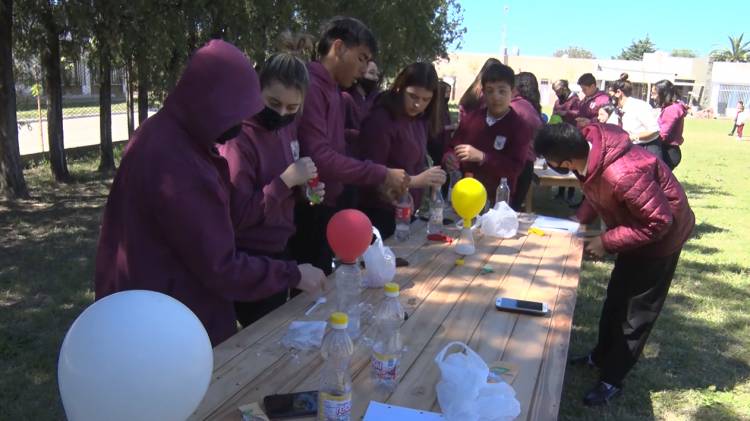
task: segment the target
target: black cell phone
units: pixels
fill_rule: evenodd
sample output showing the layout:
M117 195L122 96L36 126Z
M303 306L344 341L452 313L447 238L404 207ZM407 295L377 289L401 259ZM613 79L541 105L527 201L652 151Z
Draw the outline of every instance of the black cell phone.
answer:
M272 419L283 418L288 418L308 416L317 414L318 400L318 391L306 391L287 394L267 395L263 400L263 405L267 416Z
M496 300L496 307L498 310L515 312L544 316L550 312L546 303L528 301L502 297L498 297Z

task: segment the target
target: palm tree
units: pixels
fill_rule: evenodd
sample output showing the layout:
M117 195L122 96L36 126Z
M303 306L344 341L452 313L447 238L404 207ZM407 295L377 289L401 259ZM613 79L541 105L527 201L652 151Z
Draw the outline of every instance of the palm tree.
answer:
M743 62L747 62L750 58L750 41L743 42L744 33L737 37L729 36L730 48L722 50L715 50L711 55L714 61Z

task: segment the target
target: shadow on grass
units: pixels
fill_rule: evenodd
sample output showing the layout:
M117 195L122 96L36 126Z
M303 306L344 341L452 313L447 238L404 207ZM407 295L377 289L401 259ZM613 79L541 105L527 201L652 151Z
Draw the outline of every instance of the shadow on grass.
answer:
M685 191L686 195L689 200L696 199L700 199L704 197L711 196L722 196L727 194L726 190L716 185L697 184L683 181L679 181Z

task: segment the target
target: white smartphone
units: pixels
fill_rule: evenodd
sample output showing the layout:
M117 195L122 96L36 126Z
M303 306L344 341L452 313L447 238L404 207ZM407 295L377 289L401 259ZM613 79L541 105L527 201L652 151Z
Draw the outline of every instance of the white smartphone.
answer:
M546 303L537 302L521 300L504 297L498 297L496 300L496 307L498 310L524 313L528 314L544 316L549 313L549 309Z

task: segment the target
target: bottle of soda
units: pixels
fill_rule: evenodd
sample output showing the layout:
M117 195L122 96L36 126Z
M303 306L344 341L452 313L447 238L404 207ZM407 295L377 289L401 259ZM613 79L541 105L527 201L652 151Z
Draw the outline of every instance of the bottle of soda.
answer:
M358 338L360 331L360 318L361 308L360 304L362 287L362 276L360 266L356 263L343 263L335 270L336 306L336 311L348 315L348 332L351 338Z
M443 231L444 203L442 195L439 187L433 187L432 198L430 205L429 220L427 230L427 234L441 234Z
M413 207L413 200L410 194L407 190L399 200L395 208L395 220L396 226L395 231L396 239L400 241L404 241L408 240L410 233L411 218Z
M502 177L500 183L497 188L496 192L495 201L495 206L500 203L504 202L510 206L510 189L508 185L507 178Z
M395 283L387 283L384 287L385 299L378 308L375 315L375 320L377 331L375 341L373 345L371 361L372 375L377 387L392 391L396 388L398 378L398 370L403 348L400 333L400 328L404 318L404 311L399 301L399 285Z
M334 312L329 319L329 325L331 329L326 335L321 347L321 355L324 360L319 386L318 421L351 421L352 383L350 369L350 364L354 351L353 343L347 332L348 319L346 313Z
M306 187L305 193L307 198L312 205L316 205L321 203L322 199L319 194L315 192L314 188L319 184L319 178L317 175L315 178L308 180Z

